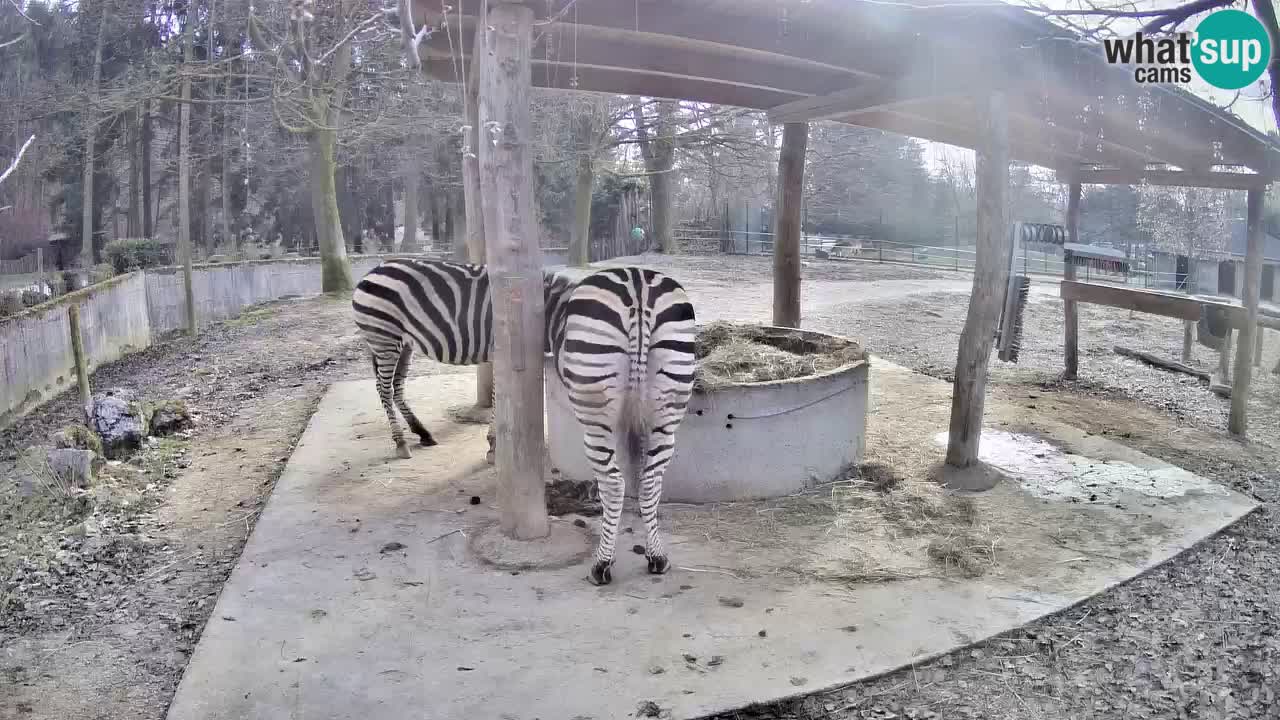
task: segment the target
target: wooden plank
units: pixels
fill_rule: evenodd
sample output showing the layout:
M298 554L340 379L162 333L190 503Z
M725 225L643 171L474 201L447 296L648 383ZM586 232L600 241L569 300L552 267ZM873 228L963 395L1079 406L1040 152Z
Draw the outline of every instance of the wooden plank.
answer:
M1008 261L1011 239L1006 227L1009 172L1008 124L1004 94L996 92L989 95L982 133L985 142L976 157L977 241L973 287L966 320L958 348L946 460L949 466L966 468L978 463L988 366L1002 299L1009 272ZM990 474L982 473L980 477L989 478Z
M541 255L535 230L530 108L530 48L532 40L533 10L528 6L496 2L490 9L482 64L479 69L479 160L487 261L493 292L497 442L496 457L501 528L508 536L523 540L545 537L549 533L543 472L545 444L543 412L544 305Z
M1171 171L1167 170L1149 170L1137 171L1117 169L1081 169L1075 173L1073 179L1086 184L1106 184L1135 185L1144 182L1154 185L1177 187L1196 187L1245 190L1264 188L1274 180L1267 176L1251 173Z
M1081 282L1065 279L1060 284L1060 295L1063 300L1083 302L1103 305L1191 321L1199 321L1203 301L1187 297L1146 290Z
M1078 309L1074 300L1064 300L1064 379L1075 380L1078 376ZM1066 222L1069 243L1079 243L1079 224L1082 188L1080 183L1072 183L1069 187L1069 192ZM1070 281L1075 279L1076 271L1071 252L1064 248L1064 279Z
M1137 359L1147 364L1163 369L1193 376L1206 383L1210 382L1211 377L1209 373L1181 362L1167 360L1151 353L1133 350L1122 346L1114 346L1113 350L1116 354Z
M1242 298L1246 320L1239 332L1239 345L1237 349L1231 408L1228 421L1228 430L1232 435L1243 436L1247 433L1247 407L1252 376L1255 333L1262 333L1258 326L1261 277L1264 245L1263 208L1265 201L1265 190L1261 188L1249 189L1247 200L1247 247Z
M805 157L808 134L808 124L803 122L787 122L783 128L783 136L778 165L778 212L775 220L773 326L798 328L800 323L801 251L801 230Z

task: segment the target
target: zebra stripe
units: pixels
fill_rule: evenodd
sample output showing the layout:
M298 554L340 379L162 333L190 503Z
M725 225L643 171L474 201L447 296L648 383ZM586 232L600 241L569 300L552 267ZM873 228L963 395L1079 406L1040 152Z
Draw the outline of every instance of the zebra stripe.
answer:
M640 513L646 527L646 555L650 573L665 573L670 564L660 536L657 512L664 474L674 453L676 432L685 415L692 392L695 363L695 313L681 284L656 271L631 267L600 270L581 279L555 310L551 341L555 369L584 432L584 452L593 469L603 507L600 539L590 577L595 584L609 584L627 476L638 479Z

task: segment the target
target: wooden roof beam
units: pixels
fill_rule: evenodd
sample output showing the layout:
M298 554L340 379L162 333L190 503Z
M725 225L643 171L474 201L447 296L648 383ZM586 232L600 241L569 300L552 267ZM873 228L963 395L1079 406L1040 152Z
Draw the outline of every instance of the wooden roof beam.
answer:
M1144 182L1154 185L1177 187L1194 187L1236 190L1265 189L1276 178L1256 173L1243 173L1199 171L1142 170L1077 168L1060 172L1060 179L1064 182L1077 182L1085 184L1136 185Z
M899 110L881 110L855 114L838 118L839 122L873 128L908 136L972 149L978 146L976 130ZM1046 168L1055 169L1071 166L1075 162L1072 158L1047 152L1042 146L1030 141L1020 134L1014 134L1010 140L1011 155L1013 160L1035 164Z
M909 103L916 103L946 96L983 97L1001 80L993 77L990 67L978 68L967 62L938 62L931 56L911 66L905 75L866 81L860 85L819 96L799 100L770 109L768 118L775 123L827 120L852 113L883 109Z

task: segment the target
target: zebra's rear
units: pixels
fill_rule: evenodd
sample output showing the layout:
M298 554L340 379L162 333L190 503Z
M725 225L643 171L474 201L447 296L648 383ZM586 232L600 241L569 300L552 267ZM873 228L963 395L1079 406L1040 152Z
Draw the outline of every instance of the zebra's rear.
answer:
M490 361L492 352L492 309L488 276L484 266L437 261L394 259L380 264L362 278L353 292L352 302L356 325L370 352L380 398L390 424L398 455L406 459L410 454L395 414L397 406L410 428L426 447L436 444L428 430L419 422L403 399L403 385L414 347L433 360L452 365L469 365Z
M685 414L692 390L694 367L694 311L682 286L673 279L655 271L637 268L612 268L593 273L579 282L557 316L552 339L557 371L583 429L586 456L595 471L603 507L601 539L591 577L597 584L608 584L627 475L638 479L640 512L646 524L647 539L646 552L651 573L664 573L669 563L658 531L657 512L664 473L674 452L676 432Z

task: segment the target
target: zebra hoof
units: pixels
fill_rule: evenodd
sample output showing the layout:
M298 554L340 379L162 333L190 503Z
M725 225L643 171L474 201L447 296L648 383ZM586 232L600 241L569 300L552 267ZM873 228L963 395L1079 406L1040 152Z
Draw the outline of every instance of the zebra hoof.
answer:
M611 562L597 561L592 567L590 573L590 580L593 585L601 586L610 584L612 580L611 571Z
M403 443L398 443L396 449L396 454L398 458L405 459L410 459L412 456L407 444Z
M664 555L647 556L648 564L648 573L658 575L665 574L669 567L669 559Z
M491 450L486 453L486 463L489 465L494 465L496 461L496 457L494 451Z
M437 441L428 433L420 436L420 445L424 447L429 447L438 445Z

